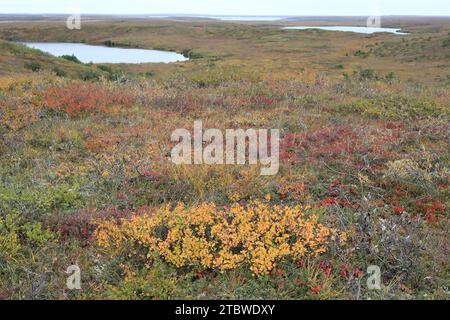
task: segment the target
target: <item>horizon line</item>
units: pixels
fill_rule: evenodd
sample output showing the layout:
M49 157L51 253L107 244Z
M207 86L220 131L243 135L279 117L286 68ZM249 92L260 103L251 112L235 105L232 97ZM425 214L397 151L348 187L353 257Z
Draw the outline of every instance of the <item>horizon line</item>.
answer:
M117 16L162 16L166 17L181 16L187 16L194 17L207 16L244 17L366 17L371 15L365 14L356 14L344 15L340 14L334 15L325 14L321 15L313 14L286 15L282 14L271 15L267 15L229 14L214 14L192 13L81 13L81 15L94 15ZM380 15L380 17L450 17L450 14L391 14L386 14L384 15ZM11 13L1 13L0 11L0 15L69 15L74 13L61 12L57 13L40 12L38 13L19 12Z

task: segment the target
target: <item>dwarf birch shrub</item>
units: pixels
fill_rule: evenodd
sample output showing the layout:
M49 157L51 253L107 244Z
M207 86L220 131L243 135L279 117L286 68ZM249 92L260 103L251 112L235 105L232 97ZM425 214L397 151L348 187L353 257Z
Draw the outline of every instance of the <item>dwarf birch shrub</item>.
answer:
M284 259L297 259L317 256L328 251L328 245L335 241L345 242L346 235L319 223L318 217L315 213L308 214L309 209L298 206L293 207L273 206L264 201L254 201L247 205L235 204L230 208L218 208L215 204L205 203L189 208L179 203L175 208L165 207L159 209L153 214L136 215L129 219L122 219L118 221L101 221L95 234L100 247L110 252L146 252L149 260L155 253L178 268L191 267L198 269L216 269L223 271L247 266L255 275L265 275L275 268L276 264ZM130 251L123 248L135 248Z

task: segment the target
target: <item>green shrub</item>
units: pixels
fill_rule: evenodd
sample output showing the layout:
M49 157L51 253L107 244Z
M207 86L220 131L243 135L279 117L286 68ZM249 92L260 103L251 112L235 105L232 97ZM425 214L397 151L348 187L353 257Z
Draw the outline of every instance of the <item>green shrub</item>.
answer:
M390 83L394 82L395 78L395 76L394 72L389 72L391 73L387 74L385 78L386 82Z
M54 235L51 231L44 229L41 222L26 222L23 216L13 210L12 212L5 215L4 217L0 215L0 259L5 258L13 259L21 252L25 245L39 246L40 245L46 245L55 239Z
M363 81L376 80L377 78L376 72L372 69L363 69L358 71L354 74L357 79L361 81Z
M4 259L6 261L14 259L17 254L21 251L21 247L19 235L19 228L17 224L18 215L8 214L4 217L0 216L0 261Z
M355 52L354 55L355 56L359 57L366 58L369 56L369 53L361 50L359 50Z
M115 43L113 41L109 40L108 40L104 42L104 45L108 47L115 47Z
M72 54L73 55L65 55L61 56L61 58L75 63L82 64L82 63L76 56Z
M36 62L25 63L25 68L26 68L34 72L37 72L41 70L42 68L40 64Z
M28 213L39 216L40 215L49 214L55 211L65 211L81 207L84 203L83 197L78 187L64 184L60 185L50 186L46 188L41 188L35 189L26 188L13 189L6 186L0 186L0 211L10 212L19 209L24 216Z
M182 54L183 56L192 60L201 59L205 57L203 54L192 51L192 49L186 49L182 51Z
M110 66L104 65L101 65L97 66L98 69L105 72L110 73L110 74L114 72L112 68Z
M101 71L105 72L108 74L107 79L110 81L119 81L119 82L125 79L126 79L125 73L124 72L119 70L119 71L114 70L109 66L105 65L101 65L96 68L100 70Z
M54 234L48 230L43 229L42 224L41 222L32 223L28 223L24 224L22 228L24 234L27 240L32 243L43 245L54 239Z
M79 73L81 74L80 75L80 78L84 81L95 81L99 80L100 77L98 73L94 71L90 70Z
M54 73L59 77L66 77L67 75L67 73L62 68L58 67L54 67L53 70Z
M134 271L131 275L131 273L121 281L113 286L107 286L106 291L107 297L111 299L124 299L131 300L135 299L152 300L161 300L173 299L183 294L183 286L180 284L186 284L187 277L177 277L175 270L166 264L156 260L153 267L147 269ZM184 283L179 280L185 280ZM154 281L154 279L158 279L158 281Z
M391 120L412 119L425 118L430 117L434 118L443 117L448 117L450 113L449 109L438 105L432 100L424 98L411 98L403 96L388 96L384 97L379 97L372 99L362 99L348 105L342 105L338 106L338 110L342 112L355 112L360 113L364 116L371 119L387 119Z

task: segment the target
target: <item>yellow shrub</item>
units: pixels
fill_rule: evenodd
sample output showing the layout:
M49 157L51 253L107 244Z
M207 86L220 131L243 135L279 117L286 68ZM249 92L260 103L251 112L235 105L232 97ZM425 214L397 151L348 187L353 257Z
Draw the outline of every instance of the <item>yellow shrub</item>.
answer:
M17 216L12 214L2 218L0 215L0 261L3 257L7 262L13 260L16 256L22 249L20 242L18 226L14 223L17 221Z
M344 242L346 235L320 224L316 215L306 216L301 206L292 207L272 206L265 202L255 201L246 206L236 204L229 208L218 209L215 204L205 203L189 209L181 203L173 209L165 207L150 215L134 216L130 219L123 219L117 222L113 221L100 222L96 234L99 246L112 251L132 245L148 250L149 256L153 253L160 255L168 262L178 267L192 266L207 269L216 268L222 271L239 267L244 265L249 267L254 274L267 274L275 267L277 262L285 258L295 259L318 255L326 252L330 243L338 236Z
M9 86L15 82L15 79L11 77L0 77L0 90L3 89L7 89Z

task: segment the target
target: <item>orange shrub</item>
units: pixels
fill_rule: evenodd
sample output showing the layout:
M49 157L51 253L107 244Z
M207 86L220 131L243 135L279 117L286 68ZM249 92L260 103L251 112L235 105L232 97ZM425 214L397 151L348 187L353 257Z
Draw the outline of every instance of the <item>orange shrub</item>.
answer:
M108 88L101 84L85 83L73 83L68 85L60 87L50 87L44 94L44 103L47 108L65 112L71 117L76 117L83 114L90 113L111 113L114 107L131 107L135 102L135 97L130 94L124 93L123 90Z
M40 108L32 96L24 96L0 95L0 124L11 130L18 130L24 128L33 124L39 120L39 116Z

